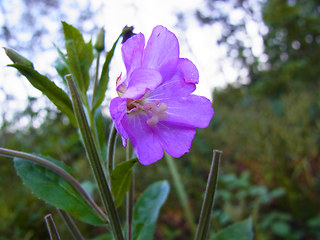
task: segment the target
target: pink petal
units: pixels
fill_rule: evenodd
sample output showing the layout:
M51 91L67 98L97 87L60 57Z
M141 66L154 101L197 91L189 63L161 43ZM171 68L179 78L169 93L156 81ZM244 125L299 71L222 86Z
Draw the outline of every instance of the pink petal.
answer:
M199 128L205 128L209 125L210 121L213 116L214 112L210 100L204 97L190 94L190 95L186 97L173 99L173 98L169 99L165 99L160 102L167 104L168 108L166 111L167 113L167 117L165 121L168 122L183 126Z
M180 58L178 64L176 71L174 75L168 79L164 79L162 83L152 92L148 95L148 99L153 100L160 100L164 98L174 98L187 96L191 93L196 89L196 85L199 81L199 74L197 69L195 65L189 60Z
M171 156L176 158L180 157L187 152L189 152L192 142L196 132L194 128L185 127L176 125L173 125L169 123L163 122L159 122L154 128L164 150Z
M112 99L110 103L110 113L116 128L118 132L122 137L122 141L124 146L126 146L126 140L128 136L122 125L121 120L125 117L126 113L126 99L124 99L120 97L115 97L117 98Z
M127 133L139 160L143 165L148 165L153 163L159 160L163 157L163 151L157 135L155 134L154 129L149 126L146 122L149 117L147 114L136 114L130 115L130 114L123 118L122 123Z
M131 72L135 70L136 68L140 68L141 66L142 57L145 45L145 39L143 34L141 33L140 33L130 38L123 44L121 49L122 51L122 57L126 67L127 73L128 77L129 76Z
M157 69L162 74L163 78L167 78L167 77L172 75L175 69L178 62L179 54L179 44L177 39L175 35L163 26L156 26L153 30L151 35L146 46L143 58L142 65L143 67Z
M160 74L157 70L144 68L139 68L135 70L134 70L130 76L130 78L128 82L128 87L123 96L122 97L124 98L137 99L141 98L145 94L147 90L151 91L155 89L161 82L162 78Z
M199 74L198 70L194 64L188 59L184 58L180 58L179 61L178 65L178 69L182 72L183 76L184 79L186 83L191 83L198 84L199 82Z

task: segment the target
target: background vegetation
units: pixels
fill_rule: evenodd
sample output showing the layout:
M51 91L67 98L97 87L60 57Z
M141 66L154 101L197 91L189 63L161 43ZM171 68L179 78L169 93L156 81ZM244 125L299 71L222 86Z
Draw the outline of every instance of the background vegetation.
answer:
M232 23L229 12L223 11L218 6L223 1L207 0L205 9L198 9L194 12L202 25L223 24L224 29L219 42L228 49L236 67L247 70L247 84L233 84L213 92L213 103L215 115L209 128L198 131L190 153L176 161L178 165L196 217L200 211L202 195L198 192L203 192L212 156L212 148L224 150L216 200L213 212L212 230L216 231L230 224L253 216L255 239L300 239L311 240L320 238L320 207L319 203L320 185L319 169L320 133L319 57L320 53L320 5L318 1L288 0L272 0L259 2L244 0L226 1L231 9L237 9L246 12L245 19L257 21L257 16L262 15L262 23L267 30L263 35L264 45L263 58L254 54L251 46L246 43L246 38L238 38L239 31L247 34L246 22ZM39 112L34 110L38 100L30 98L28 106L24 112L16 113L13 121L3 121L0 134L0 146L52 156L74 166L79 176L91 178L77 133L64 116L51 107L47 108L39 126L35 127L33 123L38 117ZM1 158L0 173L0 239L48 239L47 231L42 217L49 212L55 212L36 198L22 185L13 168L12 162ZM168 201L162 210L156 234L157 239L189 239L189 228L183 217L182 210L176 200L175 192L171 191ZM165 161L161 161L154 165L137 168L137 192L141 192L151 183L158 179L170 178ZM84 225L80 225L86 236L92 236L99 233L99 228L88 228ZM22 129L16 129L16 123L22 118L28 119L30 124ZM57 215L56 220L63 231L63 227ZM116 157L120 159L125 156L120 153ZM119 151L124 153L119 142ZM261 8L253 9L258 3Z

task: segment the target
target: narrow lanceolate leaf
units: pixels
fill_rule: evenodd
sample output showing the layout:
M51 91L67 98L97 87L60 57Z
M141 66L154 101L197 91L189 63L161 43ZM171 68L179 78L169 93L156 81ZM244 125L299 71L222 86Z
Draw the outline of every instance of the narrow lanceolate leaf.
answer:
M68 65L70 72L73 76L78 87L82 94L85 94L89 86L89 69L92 63L94 57L93 54L93 49L91 41L85 43L82 35L79 30L70 25L65 22L62 22L65 39L65 44L67 52L67 59Z
M207 183L205 195L203 202L200 216L199 223L197 227L195 238L195 240L203 240L207 239L209 228L211 213L213 205L218 176L219 165L222 153L222 151L217 150L213 150L214 154Z
M67 115L70 120L73 124L73 125L77 126L77 124L73 111L72 103L67 94L53 82L46 77L47 76L42 75L34 69L27 66L16 63L16 64L7 65L16 68L20 73L26 77L33 86L39 90L44 94L55 104L58 109Z
M55 61L53 65L55 68L57 72L60 76L61 77L63 82L67 85L65 78L66 75L70 74L70 71L68 65L67 58L66 54L65 54L61 51L59 47L54 44L55 47L59 55L59 58Z
M170 187L167 181L161 181L155 183L148 187L144 193L140 197L136 203L134 208L133 217L133 227L132 225L133 238L131 239L136 240L153 239L154 231L155 231L156 223L159 213L161 207L164 203L168 196Z
M124 162L116 166L114 170L112 171L111 176L111 187L114 198L114 202L117 207L121 205L122 201L130 187L131 183L132 169L134 165L138 162L138 159L132 159L132 160Z
M66 75L70 74L67 64L60 58L58 58L54 63L53 65L55 68L57 72L61 78L63 82L67 85L66 82L65 77L64 79L65 75Z
M235 223L231 225L220 231L211 238L210 240L253 240L253 236L254 236L252 228L252 220L253 219L249 218L241 222Z
M96 108L100 106L105 96L105 94L109 80L109 75L110 63L114 54L116 46L119 40L128 30L124 29L122 32L116 40L113 45L109 52L107 54L105 61L103 65L102 71L101 73L99 82L95 96L93 96L93 104L92 111L94 112Z
M16 170L23 182L36 196L59 209L64 210L76 218L89 224L96 225L103 225L105 223L99 216L90 206L81 194L67 181L59 175L51 170L39 164L19 158L14 158L14 162ZM54 163L66 171L70 171L67 166L60 162L50 158L45 158Z

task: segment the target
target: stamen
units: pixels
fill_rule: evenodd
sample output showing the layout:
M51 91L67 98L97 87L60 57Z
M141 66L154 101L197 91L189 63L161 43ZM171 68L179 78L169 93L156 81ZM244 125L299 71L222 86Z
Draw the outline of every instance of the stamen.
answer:
M151 118L147 120L147 124L153 127L154 126L159 122L159 118L161 120L165 120L167 116L167 113L165 112L168 108L168 106L164 103L159 104L159 106L158 106L154 103L152 103L148 105L149 111L150 112L152 113L152 117Z
M144 103L144 101L140 99L139 100L127 99L127 113L139 111L139 109L150 114L152 116L147 120L147 124L152 127L156 126L156 125L159 121L160 120L164 120L168 117L166 111L168 108L167 104L163 103L160 103L160 101L150 102Z
M147 124L152 127L157 126L155 125L159 122L159 118L158 117L154 115L155 116L153 116L147 120Z

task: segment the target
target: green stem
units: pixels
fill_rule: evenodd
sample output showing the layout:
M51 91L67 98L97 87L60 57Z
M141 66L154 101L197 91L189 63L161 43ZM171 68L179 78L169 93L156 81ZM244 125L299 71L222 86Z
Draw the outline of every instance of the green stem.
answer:
M93 109L93 111L90 110L89 105L86 109L89 116L89 120L91 129L94 135L94 139L96 142L97 146L100 146L97 129L95 126L94 121L95 110L97 109ZM91 105L93 106L96 93L98 85L99 64L100 60L100 52L98 52L96 64L96 70L94 84L93 88L92 103Z
M66 225L74 240L85 240L85 239L80 232L70 215L66 212L62 210L58 210L58 212L61 217L64 221Z
M82 105L80 98L73 80L71 75L67 75L66 78L70 90L73 107L80 131L89 162L93 172L96 181L98 185L99 191L105 208L107 212L110 219L110 223L114 237L118 240L124 240L123 234L121 228L120 220L114 204L112 195L101 163L100 156L97 149L92 132L91 131L84 111Z
M45 220L49 234L51 240L60 240L60 237L53 220L51 214L49 214L45 216Z
M51 170L62 177L63 178L67 181L85 198L88 203L99 215L103 220L107 222L109 221L107 217L97 205L93 200L89 194L83 189L79 182L63 169L51 162L47 160L37 156L30 154L18 151L8 149L4 148L0 148L0 155L2 155L8 157L15 157L25 159L33 162L43 166Z
M100 52L98 52L96 64L96 68L95 79L93 89L92 102L92 106L94 103L94 101L98 85L98 80L99 68L100 56Z
M183 209L184 211L185 216L189 226L190 227L193 234L195 233L196 227L194 220L194 218L189 204L187 195L183 186L180 175L178 171L175 163L172 157L165 153L165 158L167 162L169 169L169 171L173 180L174 185Z
M89 106L85 106L86 108L88 119L89 117L90 128L93 135L93 140L95 141L96 147L97 145L99 149L100 148L100 144L97 130L94 120L94 115L95 113L90 111ZM101 160L101 155L100 158Z
M208 232L211 213L213 204L214 196L216 188L218 175L219 165L222 153L222 151L216 150L212 151L214 153L210 171L207 184L206 189L204 200L202 206L199 222L197 229L196 235L195 236L195 240L205 240L207 237Z
M113 170L114 166L114 153L116 140L117 132L115 127L114 124L112 124L109 135L108 143L107 148L107 167L109 175L110 177Z
M210 231L211 218L209 215L209 218L204 230L203 235L203 239L208 239L208 238Z
M131 185L127 194L126 211L127 230L127 240L132 240L132 222L133 216L134 198L134 169L132 169L131 184ZM126 151L126 160L128 161L130 160L131 152L130 146L132 145L130 143L128 139Z

